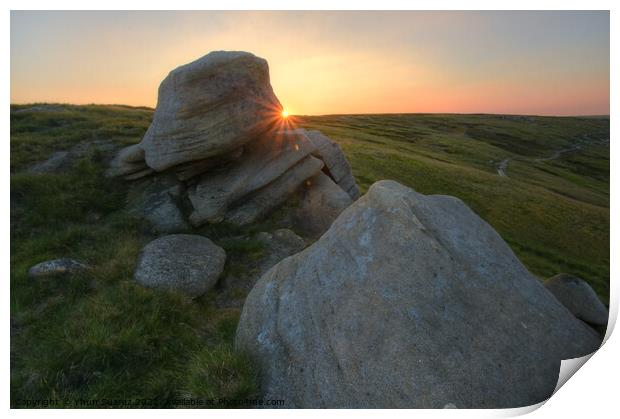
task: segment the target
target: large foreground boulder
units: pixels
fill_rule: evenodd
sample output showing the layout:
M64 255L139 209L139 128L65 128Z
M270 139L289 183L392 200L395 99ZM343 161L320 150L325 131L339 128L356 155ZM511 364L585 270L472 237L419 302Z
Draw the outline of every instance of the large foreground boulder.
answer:
M544 282L544 286L572 313L578 318L587 323L593 326L603 326L607 324L609 315L606 308L590 285L582 279L566 273L562 273L549 278Z
M269 129L279 118L282 108L270 85L267 61L250 53L238 51L214 51L200 59L175 69L164 79L159 88L157 105L153 120L141 144L144 150L146 163L152 169L160 171L182 163L199 160L231 152Z
M161 237L149 243L140 254L134 274L135 280L142 285L153 288L179 291L186 294L192 298L202 295L215 285L223 270L226 258L225 251L205 237L197 235L177 234Z
M249 354L260 367L263 397L286 400L286 407L413 408L507 408L534 404L548 398L556 387L561 360L585 355L599 348L600 337L565 308L523 266L500 236L458 199L446 196L425 196L390 180L374 183L368 193L344 211L317 243L275 265L261 278L246 300L236 335L236 348Z

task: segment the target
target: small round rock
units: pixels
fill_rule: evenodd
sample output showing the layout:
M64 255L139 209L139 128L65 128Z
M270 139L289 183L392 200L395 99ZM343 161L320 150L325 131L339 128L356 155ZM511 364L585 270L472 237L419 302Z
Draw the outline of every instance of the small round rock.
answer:
M160 289L181 291L193 299L202 295L215 285L224 268L226 257L225 251L207 238L199 235L176 234L161 237L151 242L143 248L138 260L134 275L135 280L143 286Z

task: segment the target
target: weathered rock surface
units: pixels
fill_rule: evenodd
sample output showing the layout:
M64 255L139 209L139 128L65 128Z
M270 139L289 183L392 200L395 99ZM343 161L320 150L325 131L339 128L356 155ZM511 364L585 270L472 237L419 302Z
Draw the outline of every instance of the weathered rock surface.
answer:
M154 171L146 165L144 158L145 154L140 144L135 144L121 149L111 162L110 166L106 172L106 176L114 177L117 176L122 176L129 180L137 179L148 175L154 173Z
M246 157L235 164L222 171L204 174L198 181L196 185L189 189L189 198L195 211L192 215L192 224L197 225L207 222L217 222L223 220L230 207L250 194L268 185L300 161L316 150L312 142L302 133L279 133L272 135L264 135L260 139L249 144L245 153ZM304 179L292 178L296 188ZM277 195L274 199L280 199Z
M259 273L261 275L268 271L271 267L285 258L299 252L306 247L306 243L304 239L296 234L291 229L278 229L272 233L266 232L262 232L257 235L258 240L262 242L266 251L266 257L261 260L259 264Z
M60 168L67 165L70 157L69 151L60 151L52 153L48 159L42 162L37 163L29 168L30 173L53 173L59 171Z
M267 130L279 117L281 106L270 85L267 61L247 52L227 51L216 51L174 70L164 79L159 88L157 105L153 120L141 144L144 150L147 165L157 171L187 162L204 159L233 151Z
M134 144L120 150L118 157L120 161L128 163L143 163L145 154L140 144Z
M185 231L191 228L186 221L185 217L179 206L179 202L184 191L184 185L171 174L159 174L138 181L133 184L128 195L128 211L132 214L142 217L150 222L155 231L162 233L172 233Z
M351 168L340 146L319 131L304 131L317 148L315 155L325 162L325 167L330 177L346 192L347 192L352 200L356 200L359 196L359 189L352 174Z
M38 174L61 173L70 171L75 165L77 161L88 156L91 153L100 153L103 160L110 160L113 154L118 148L112 141L106 140L94 140L92 141L85 141L77 144L66 150L58 151L51 154L46 160L36 163L28 168L28 172L34 174Z
M308 155L272 182L248 196L241 204L229 210L224 219L232 224L241 225L246 225L255 221L263 217L268 213L283 204L289 196L293 194L307 179L317 174L323 168L323 162L315 157ZM190 219L193 223L193 213Z
M500 236L456 197L422 195L393 181L380 181L339 216L328 231L315 244L277 264L261 278L246 300L236 335L236 348L250 354L261 369L263 397L287 400L287 407L326 407L441 408L450 404L460 407L498 408L530 405L550 397L556 385L561 360L586 355L599 347L600 337L565 308L527 271Z
M28 274L31 279L38 279L53 276L67 275L74 274L88 270L89 266L77 260L69 258L62 258L58 259L50 260L36 264L30 268Z
M230 163L238 160L243 154L243 146L226 154L199 160L193 161L175 166L174 171L178 179L183 180L187 180L197 176L211 169L221 169L227 167Z
M142 285L154 288L180 291L193 298L197 297L205 293L215 285L223 270L226 258L226 254L224 250L213 243L207 238L199 235L178 234L160 237L143 248L138 260L134 275L135 280Z
M609 315L607 309L598 297L595 291L591 288L589 284L580 278L564 273L553 276L545 281L544 285L556 298L560 302L572 313L578 318L591 325L598 326L603 326L607 324Z
M322 172L320 172L306 181L302 195L301 203L294 213L294 223L307 236L317 238L326 231L341 212L353 202L348 194L335 183L332 180L329 176Z

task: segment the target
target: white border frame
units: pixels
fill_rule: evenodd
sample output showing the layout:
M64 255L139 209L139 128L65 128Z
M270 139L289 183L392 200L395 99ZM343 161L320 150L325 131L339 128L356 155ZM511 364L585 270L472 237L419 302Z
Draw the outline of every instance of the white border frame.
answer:
M263 1L233 0L224 2L179 0L172 2L153 0L148 2L124 0L92 1L87 4L73 0L61 0L53 3L54 9L83 10L132 10L136 9L169 10L392 10L610 10L610 84L611 88L610 115L618 108L618 35L619 11L618 2L606 1L544 0L502 1L475 0L466 2L454 0L437 0L430 2L394 0L371 1L367 0L347 1L323 0L287 2L280 0ZM618 309L618 285L612 278L610 288L610 327L603 346L576 375L565 384L548 402L527 408L499 410L390 410L387 414L399 417L486 417L498 417L515 416L534 411L533 416L543 418L560 416L564 418L581 418L585 416L606 417L617 413L615 402L617 395L619 346L617 337L610 334L617 319ZM215 416L267 416L277 418L293 414L303 417L322 415L354 416L358 419L373 418L382 413L375 410L341 410L259 411L255 410L211 411L177 410L175 414L194 417ZM10 306L9 281L10 273L9 242L4 242L2 257L5 274L5 304L2 313L3 328L2 339L2 397L5 409L9 409L10 398L9 349L9 328ZM10 179L8 173L10 151L9 140L10 117L8 110L4 115L2 151L0 155L7 174L2 180L2 228L4 237L10 237ZM610 235L610 255L618 255L617 218L613 213L618 207L617 181L618 169L611 164ZM52 417L76 417L85 415L84 411L59 409L55 410L11 410L11 414L21 417L45 415ZM144 416L154 419L169 417L172 411L164 410L117 410L113 414L127 417ZM49 1L16 1L8 0L9 10L46 10L52 7ZM10 57L10 14L8 10L2 15L3 57ZM10 66L5 64L3 68L5 82L2 86L2 95L8 107L10 100ZM101 417L109 415L108 410L88 411L88 416ZM619 264L611 257L611 277L615 279ZM617 131L614 117L610 118L612 138ZM617 146L610 140L611 156L616 155Z

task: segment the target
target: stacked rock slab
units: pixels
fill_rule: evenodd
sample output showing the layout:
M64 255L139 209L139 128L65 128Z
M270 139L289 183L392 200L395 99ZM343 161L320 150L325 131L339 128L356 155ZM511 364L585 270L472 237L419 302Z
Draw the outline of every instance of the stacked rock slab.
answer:
M332 181L330 177L321 171L316 175L306 181L301 194L301 201L298 207L293 212L294 224L309 237L317 238L326 231L327 231L331 224L341 212L353 202L349 195L341 188Z
M269 135L265 135L249 144L246 150L247 157L232 165L228 170L214 173L205 173L189 191L189 198L195 210L190 219L194 225L199 225L207 221L212 222L222 221L232 206L240 201L246 201L249 195L266 187L281 177L291 176L286 172L297 173L290 184L294 190L306 179L320 170L323 165L319 160L312 157L311 153L315 152L316 148L313 144L303 133L289 132L280 132ZM288 196L288 191L276 192L268 196L269 200L277 201L284 197ZM304 170L300 171L296 168L308 166L308 173Z
M536 404L551 396L557 381L561 360L585 355L599 348L600 336L561 305L523 266L500 236L458 199L446 196L425 196L390 180L375 183L366 194L342 212L325 234L311 246L274 266L260 279L246 300L236 335L236 348L250 355L260 368L262 392L265 398L286 400L286 407L329 408L507 408Z
M359 189L352 174L350 166L339 145L317 130L304 131L317 148L315 155L323 160L325 164L326 173L349 195L352 200L356 200L359 196Z
M146 165L144 151L140 144L135 144L121 150L114 159L113 159L107 172L107 176L121 176L128 180L133 180L141 178L154 173L154 170L150 168Z
M264 216L271 211L284 203L287 197L293 194L305 180L320 172L324 162L311 156L308 156L285 172L284 174L263 188L256 191L243 200L242 204L232 209L225 219L234 224L241 225L246 225Z
M133 205L132 210L150 220L155 229L164 233L187 230L186 215L172 207L179 203L191 205L186 211L193 226L224 221L240 225L251 223L283 203L303 185L318 185L312 192L313 202L330 201L329 211L321 212L321 222L313 223L324 231L339 212L349 204L351 200L333 199L334 189L345 192L355 199L359 193L347 161L337 145L318 132L293 129L280 118L282 108L271 87L267 61L246 52L217 51L172 71L160 85L157 106L152 122L141 143L122 149L112 163L107 174L131 180L174 177L178 185L173 189L182 191L180 196L156 190L147 182L134 182L139 206ZM322 170L331 176L318 182L306 182ZM332 196L320 199L327 191ZM169 223L164 220L168 214L172 217ZM159 179L151 183L159 186Z

